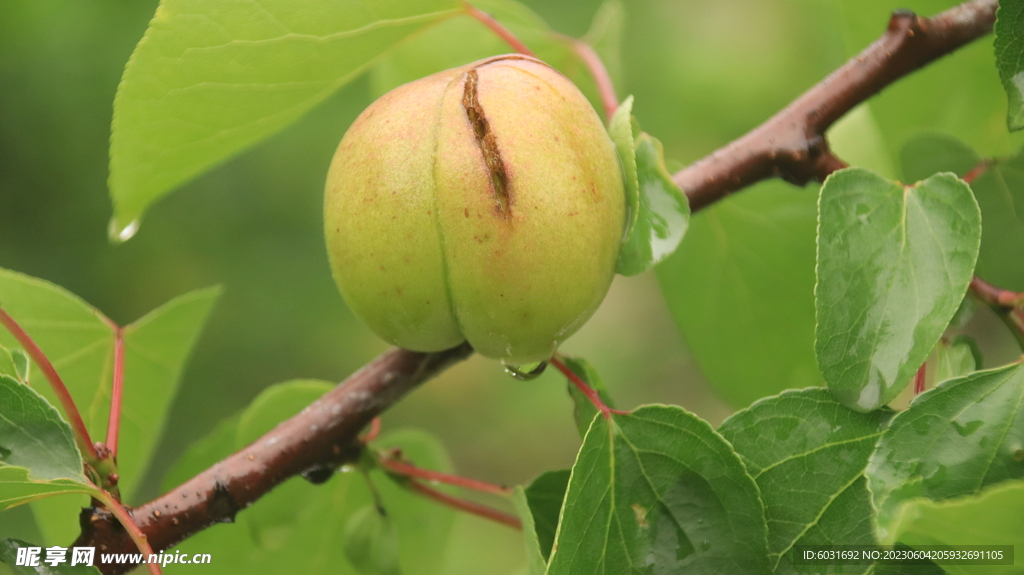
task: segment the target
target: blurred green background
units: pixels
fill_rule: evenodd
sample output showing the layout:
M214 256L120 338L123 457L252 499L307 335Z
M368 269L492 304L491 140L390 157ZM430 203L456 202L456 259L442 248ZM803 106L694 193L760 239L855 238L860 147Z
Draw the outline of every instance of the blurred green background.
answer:
M362 76L290 128L186 185L151 208L135 238L119 246L108 243L107 153L112 103L123 68L157 6L156 0L3 0L0 4L0 266L61 284L124 324L180 293L219 283L225 288L189 365L164 438L161 458L148 477L150 493L185 448L271 383L301 376L339 381L387 348L346 310L330 277L321 235L322 184L334 149L351 120L372 100L370 80ZM932 15L955 2L870 0L641 0L626 2L619 95L635 94L635 113L645 130L662 139L667 156L683 164L696 160L763 121L879 35L892 8L905 7ZM730 378L747 375L742 386L712 390L686 347L653 271L634 278L618 278L597 315L562 347L566 353L587 357L602 375L620 408L651 402L680 404L716 425L734 409L783 388L816 384L818 377L804 356L793 359L794 368L768 382L758 381L758 364L745 362L745 355L769 353L742 338L753 329L779 340L800 337L770 317L734 321L713 341ZM579 443L563 378L552 370L533 382L518 382L505 375L497 362L474 357L425 385L384 416L385 429L419 426L442 438L459 473L506 485L526 482L544 470L571 466ZM834 146L844 159L898 178L896 154L905 140L926 127L951 132L987 154L1005 154L1021 140L1008 138L1002 119L1005 109L987 38L888 91L835 129ZM742 218L729 220L728 211L795 210L802 225L792 240L801 271L791 295L769 285L757 303L806 323L813 282L813 186L801 191L770 182L697 216L682 252L666 264L663 279L683 286L670 298L694 297L717 288L678 260L684 256L717 258L710 240L720 225L744 226ZM576 37L586 33L599 0L524 1L556 30ZM691 320L690 326L713 325L725 300L685 302L715 314ZM459 526L466 537L485 537L501 527ZM518 544L511 537L507 553L517 562ZM770 240L758 249L778 249Z

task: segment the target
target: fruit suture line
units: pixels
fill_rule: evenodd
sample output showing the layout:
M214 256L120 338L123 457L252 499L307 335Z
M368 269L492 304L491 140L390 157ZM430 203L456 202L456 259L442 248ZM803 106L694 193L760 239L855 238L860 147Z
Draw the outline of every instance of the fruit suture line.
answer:
M383 354L298 415L282 423L271 434L277 440L271 445L265 436L168 493L133 510L140 529L157 552L165 549L214 524L232 520L235 514L285 480L314 467L336 466L358 460L358 433L377 415L390 407L412 389L474 352L467 343L444 351L421 353L395 348ZM892 82L940 57L992 31L998 0L972 0L931 18L921 18L907 12L895 13L884 36L760 127L674 175L674 179L686 192L694 212L767 177L780 177L798 184L823 177L843 164L829 150L822 134L835 120ZM132 540L108 511L88 509L82 515L83 532L74 545L99 547L108 552L133 552ZM129 572L131 565L104 565L99 568L106 575ZM472 14L476 9L467 5L467 12L484 21L490 17ZM371 397L366 401L352 401L356 395Z
M490 129L486 116L479 101L477 88L478 82L478 75L476 69L472 69L467 72L462 103L474 132L477 144L487 167L498 211L506 220L512 219L512 198L509 188L505 165L493 133Z

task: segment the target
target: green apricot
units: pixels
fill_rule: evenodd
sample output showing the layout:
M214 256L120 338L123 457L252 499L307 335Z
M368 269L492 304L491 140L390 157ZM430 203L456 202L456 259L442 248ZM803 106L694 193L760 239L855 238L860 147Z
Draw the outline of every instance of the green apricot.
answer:
M379 336L393 344L416 351L439 351L466 341L479 353L514 365L545 360L594 313L610 286L625 227L625 200L618 158L605 128L587 100L568 79L536 58L506 54L435 74L394 89L369 106L352 124L336 151L327 178L324 214L327 249L334 277L349 307Z

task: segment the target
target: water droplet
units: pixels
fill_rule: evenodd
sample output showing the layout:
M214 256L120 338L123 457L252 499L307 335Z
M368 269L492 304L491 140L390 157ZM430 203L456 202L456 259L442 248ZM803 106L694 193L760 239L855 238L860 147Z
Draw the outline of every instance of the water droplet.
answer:
M547 366L547 362L543 361L521 366L512 366L507 364L503 364L506 373L518 380L527 381L537 378L544 372Z
M132 221L126 225L122 226L116 215L109 220L108 233L109 240L113 243L122 243L132 238L138 231L141 222L137 219Z
M314 466L302 472L301 476L312 484L317 485L327 482L332 476L334 472L334 468L327 466Z
M711 546L710 541L705 539L701 544L700 547L702 551L707 551L709 550Z

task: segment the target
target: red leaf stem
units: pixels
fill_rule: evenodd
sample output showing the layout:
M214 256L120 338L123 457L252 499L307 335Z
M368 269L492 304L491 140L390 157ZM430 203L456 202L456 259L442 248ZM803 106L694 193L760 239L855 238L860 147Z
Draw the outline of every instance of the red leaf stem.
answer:
M111 452L112 456L116 457L118 450L119 425L121 417L123 390L124 344L123 328L115 326L114 360L110 409L107 432L106 444Z
M509 30L501 24L489 14L480 10L468 2L464 2L463 5L467 14L484 24L508 44L517 52L532 57L536 57L534 53Z
M553 356L548 362L553 365L569 379L591 402L602 414L605 419L610 419L612 414L626 415L630 412L612 409L605 404L597 392L559 359Z
M384 457L380 459L380 464L388 471L402 476L447 484L481 492L507 496L512 495L512 490L506 487L459 476L452 475L430 470L419 468L413 465L394 459Z
M97 461L99 458L80 413L66 386L47 357L34 341L7 312L0 307L0 323L11 333L40 369L50 384L60 403L73 431L76 443L85 458L90 461Z
M427 486L415 480L410 480L409 485L413 490L427 497L447 506L479 516L508 526L518 530L522 530L522 524L518 517L497 510L475 502L451 496Z

